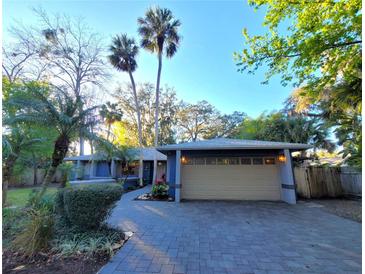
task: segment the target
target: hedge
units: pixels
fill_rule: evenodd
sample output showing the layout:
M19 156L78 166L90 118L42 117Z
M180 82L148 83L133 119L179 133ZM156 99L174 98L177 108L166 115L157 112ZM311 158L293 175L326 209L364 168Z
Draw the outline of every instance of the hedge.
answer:
M71 225L78 227L81 230L89 230L98 229L110 214L115 202L121 198L122 192L121 186L116 184L95 184L91 185L78 186L67 188L59 192L56 201L56 212L63 220Z

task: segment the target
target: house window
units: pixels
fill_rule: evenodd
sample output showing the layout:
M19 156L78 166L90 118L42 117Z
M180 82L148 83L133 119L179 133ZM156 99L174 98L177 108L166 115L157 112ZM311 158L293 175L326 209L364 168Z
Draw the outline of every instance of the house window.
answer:
M244 165L251 165L251 158L241 158L241 164Z
M219 157L218 159L217 157L217 164L220 165L228 165L229 163L229 158L223 158Z
M263 165L263 158L253 158L253 164L256 165Z
M275 165L275 158L269 157L271 158L265 158L265 165Z
M232 165L238 165L239 163L239 158L229 158L228 161L229 159L229 164Z
M195 158L194 160L194 164L197 165L205 165L205 158Z
M213 157L210 157L206 158L206 164L209 165L216 165L217 164L217 160L214 156L214 159Z

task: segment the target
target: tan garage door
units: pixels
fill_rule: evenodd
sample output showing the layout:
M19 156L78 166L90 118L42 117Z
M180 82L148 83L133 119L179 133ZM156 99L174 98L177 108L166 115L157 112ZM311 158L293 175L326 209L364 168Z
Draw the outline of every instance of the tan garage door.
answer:
M204 165L201 158L195 163L183 164L181 176L182 188L182 199L200 199L223 200L280 200L281 196L280 180L279 175L279 168L277 164L264 164L266 160L262 160L262 164L242 164L240 160L234 164L206 164L208 161L204 158Z

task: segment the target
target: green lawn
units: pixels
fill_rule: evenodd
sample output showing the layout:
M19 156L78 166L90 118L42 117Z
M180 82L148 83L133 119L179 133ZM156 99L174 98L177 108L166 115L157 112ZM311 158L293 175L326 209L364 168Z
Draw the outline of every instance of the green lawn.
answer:
M40 189L40 187L31 187L27 188L9 189L8 191L7 206L23 207L25 206L28 200L30 194L33 189ZM56 187L49 187L46 193L48 194L52 194L56 193L57 189Z

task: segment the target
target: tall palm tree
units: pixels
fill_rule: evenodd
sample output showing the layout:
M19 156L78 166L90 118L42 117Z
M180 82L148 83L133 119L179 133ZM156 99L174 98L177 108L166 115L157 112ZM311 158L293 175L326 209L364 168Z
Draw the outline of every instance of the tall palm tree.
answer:
M154 144L156 148L158 145L158 139L159 131L158 127L159 107L159 98L160 82L162 66L162 58L164 54L168 58L172 58L177 51L181 38L178 32L181 22L173 17L171 10L158 7L154 8L149 8L146 12L144 18L138 18L138 22L139 26L138 31L142 38L141 42L141 46L152 53L157 54L158 60L158 67L156 87L155 132L155 137ZM153 178L153 182L156 182L157 162L157 155L156 153L154 159Z
M137 68L136 56L138 55L139 48L133 38L130 38L125 34L115 36L110 47L111 55L108 56L110 62L117 70L128 73L130 78L136 110L137 116L138 137L140 149L139 169L139 173L140 185L144 184L143 183L143 150L142 152L143 144L142 130L141 117L141 113L137 94L135 81L134 80L133 73Z
M42 184L42 190L39 195L40 198L45 192L48 186L51 182L58 167L63 161L69 149L70 143L77 139L79 133L82 132L84 136L88 136L92 137L89 131L92 122L88 122L85 118L91 115L97 107L96 106L85 109L80 109L81 100L79 96L75 99L71 97L59 90L50 93L48 87L29 85L26 90L31 97L23 99L21 98L16 98L11 102L21 110L9 122L14 124L19 123L39 124L44 125L49 125L55 128L57 132L57 136L54 145L51 161L51 165L47 172ZM94 118L89 121L95 121Z

